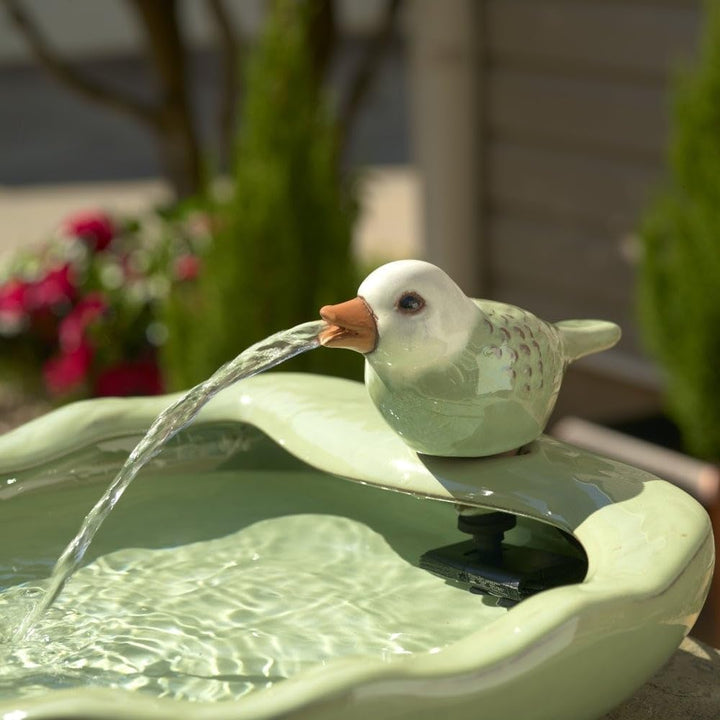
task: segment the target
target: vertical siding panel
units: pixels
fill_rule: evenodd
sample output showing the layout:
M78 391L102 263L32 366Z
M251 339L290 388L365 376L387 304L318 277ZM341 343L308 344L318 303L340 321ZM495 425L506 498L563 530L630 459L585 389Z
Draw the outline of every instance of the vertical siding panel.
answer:
M633 267L624 254L653 192L663 180L669 121L668 80L679 63L694 56L700 22L699 3L687 0L485 0L487 68L485 78L487 122L481 150L486 180L479 202L489 209L487 231L494 296L547 313L554 319L592 312L623 323L625 333L619 353L644 358L635 321Z
M681 60L692 56L698 31L699 16L695 7L651 3L562 0L487 0L487 19L492 31L488 36L491 55L496 61L534 60L554 64L567 70L615 72L625 76L629 74L662 77Z

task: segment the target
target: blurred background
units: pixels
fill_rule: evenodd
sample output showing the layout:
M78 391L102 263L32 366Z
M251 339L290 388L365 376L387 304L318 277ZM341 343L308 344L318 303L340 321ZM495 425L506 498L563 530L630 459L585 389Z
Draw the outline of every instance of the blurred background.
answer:
M214 0L0 0L0 432L58 403L89 396L147 394L187 388L248 345L273 331L316 317L320 305L350 297L366 272L386 260L418 256L442 266L468 294L522 305L548 320L595 316L616 321L624 330L619 346L570 368L552 424L557 435L651 468L693 492L720 522L718 507L720 425L720 9L696 0ZM297 369L361 377L361 360L317 352L299 358Z

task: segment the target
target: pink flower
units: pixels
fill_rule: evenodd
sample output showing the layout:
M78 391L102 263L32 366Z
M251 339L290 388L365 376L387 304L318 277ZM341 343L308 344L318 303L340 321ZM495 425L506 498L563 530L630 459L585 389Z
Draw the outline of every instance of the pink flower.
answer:
M51 395L58 396L66 394L80 387L87 377L92 360L92 350L89 345L83 344L73 350L47 360L43 366L43 376L46 388Z
M174 271L176 279L180 281L185 281L194 280L198 276L201 265L201 261L197 256L190 254L186 254L181 256L180 256L175 260Z
M108 215L97 211L76 214L66 220L64 226L66 231L72 235L83 239L92 251L102 251L110 245L115 235L115 227L113 221Z
M61 350L66 353L75 350L85 342L85 331L88 326L108 309L108 305L103 295L98 292L92 292L82 298L65 318L60 322L58 333Z
M27 307L29 284L16 279L11 279L0 287L0 318L8 322L19 322L26 313Z
M30 285L27 291L27 301L29 309L33 310L47 308L66 302L72 301L76 294L76 289L72 275L72 270L69 263L52 269L40 280Z
M164 391L160 372L155 360L147 360L130 361L124 362L107 369L98 376L94 389L94 394L99 397L111 396L155 395L160 394Z

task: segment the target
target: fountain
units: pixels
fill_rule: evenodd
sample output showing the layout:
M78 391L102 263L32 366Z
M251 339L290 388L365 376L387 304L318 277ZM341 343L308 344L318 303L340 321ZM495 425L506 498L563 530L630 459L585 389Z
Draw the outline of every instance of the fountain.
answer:
M366 384L287 372L256 376L221 391L148 464L97 533L75 575L21 641L11 639L42 593L55 560L92 506L171 398L98 399L63 407L0 438L0 718L286 718L437 717L445 711L459 718L594 718L630 694L667 660L694 622L705 598L713 566L712 534L706 512L685 493L656 477L540 435L566 365L572 357L612 344L618 335L609 323L545 325L514 307L460 303L448 316L433 317L434 291L447 281L424 264L390 265L361 285L360 300L324 309L320 343L362 351L368 357ZM485 340L462 329L469 324L491 335ZM549 391L542 402L524 386Z

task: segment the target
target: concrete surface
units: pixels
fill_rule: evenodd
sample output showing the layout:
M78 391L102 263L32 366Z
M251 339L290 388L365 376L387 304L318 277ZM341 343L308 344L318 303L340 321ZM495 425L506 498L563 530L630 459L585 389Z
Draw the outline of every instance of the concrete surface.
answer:
M603 720L718 720L720 716L720 651L702 644L691 638L687 638L665 667L660 671L631 698L603 718Z
M27 248L46 240L68 216L81 211L100 209L123 215L137 215L170 199L170 194L163 182L156 180L106 182L12 187L0 185L0 268L19 248Z
M161 180L149 180L119 181L29 186L0 186L0 269L17 249L29 247L46 239L66 217L78 211L99 209L123 215L138 215L170 199L170 192ZM410 166L377 166L358 171L362 213L356 228L354 242L356 253L365 262L414 256L421 246L421 193L418 173Z

